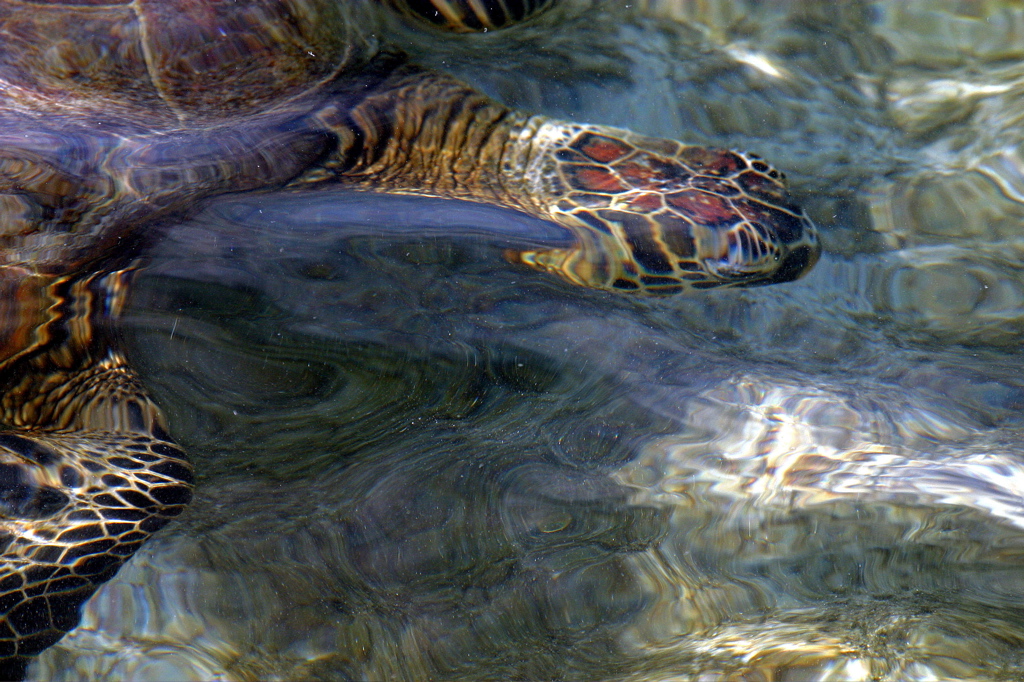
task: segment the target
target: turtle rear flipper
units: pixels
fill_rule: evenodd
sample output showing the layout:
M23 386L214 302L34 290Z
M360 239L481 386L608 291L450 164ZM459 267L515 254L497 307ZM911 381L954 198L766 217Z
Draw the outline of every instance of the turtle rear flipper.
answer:
M41 653L78 624L81 605L128 560L148 537L182 511L191 497L191 468L182 452L168 441L152 437L111 432L51 434L6 431L0 434L0 561L0 679L22 677L28 657Z
M0 643L0 679L22 678L28 659L55 643L79 622L81 604L128 560L148 537L181 512L192 497L192 468L183 451L171 442L158 408L149 399L121 354L111 349L106 324L123 297L123 273L73 280L55 280L45 285L30 278L23 279L14 297L27 310L22 327L7 334L3 350L8 356L0 366ZM12 338L25 341L25 348L12 348Z

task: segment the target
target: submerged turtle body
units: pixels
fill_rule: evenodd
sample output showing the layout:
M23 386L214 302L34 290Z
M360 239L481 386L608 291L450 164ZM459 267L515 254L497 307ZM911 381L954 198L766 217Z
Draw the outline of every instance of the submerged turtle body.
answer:
M743 286L796 278L814 261L818 248L813 227L788 201L781 176L762 161L739 154L632 135L622 130L552 121L505 108L454 79L418 68L376 44L373 4L321 0L222 2L215 0L143 0L108 3L36 3L2 0L0 4L0 81L0 197L6 221L0 230L0 261L49 272L67 272L80 263L108 256L128 234L146 235L140 225L178 214L203 197L222 192L324 182L351 184L370 189L476 200L514 207L567 226L579 241L575 250L524 255L518 260L556 273L577 284L599 288L673 290L690 287ZM514 17L542 9L549 3L511 3ZM463 6L438 0L431 7Z
M815 262L819 250L813 226L788 199L781 175L757 157L639 136L622 130L560 122L507 109L453 78L415 66L374 38L377 13L397 8L455 31L497 28L544 11L554 0L341 2L336 0L159 0L51 2L0 0L0 309L14 324L0 332L0 653L7 677L77 624L79 605L153 533L184 508L191 496L192 471L183 452L173 444L161 416L114 345L109 325L123 303L132 261L162 224L188 213L202 198L230 191L340 184L371 190L474 200L514 208L565 226L576 238L572 249L508 253L509 259L593 288L661 293L721 286L747 286L794 280Z

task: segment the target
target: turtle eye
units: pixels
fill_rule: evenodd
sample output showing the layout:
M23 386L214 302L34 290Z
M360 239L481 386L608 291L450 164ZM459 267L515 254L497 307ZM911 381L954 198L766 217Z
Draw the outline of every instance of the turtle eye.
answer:
M556 0L389 0L390 4L406 15L427 21L437 27L447 31L464 33L493 31L515 24L542 13L554 4Z

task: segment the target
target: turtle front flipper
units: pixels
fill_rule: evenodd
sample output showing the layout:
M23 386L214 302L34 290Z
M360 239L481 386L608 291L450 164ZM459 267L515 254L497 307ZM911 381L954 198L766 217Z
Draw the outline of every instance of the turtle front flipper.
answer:
M192 494L192 469L185 455L167 436L163 418L119 353L111 348L102 320L109 318L123 292L125 272L72 280L34 276L6 278L0 273L8 320L21 318L0 337L0 478L0 679L20 679L29 658L50 646L78 624L81 605L156 531L184 509Z
M603 289L660 293L724 286L751 286L795 280L815 263L821 251L813 224L790 200L782 175L756 156L640 136L625 130L564 122L520 113L496 103L457 80L402 63L400 55L383 55L369 68L368 77L375 87L339 93L314 117L337 138L337 149L295 181L299 183L339 180L375 190L475 200L515 208L563 225L576 236L575 248L508 253L510 259L558 275L578 285Z

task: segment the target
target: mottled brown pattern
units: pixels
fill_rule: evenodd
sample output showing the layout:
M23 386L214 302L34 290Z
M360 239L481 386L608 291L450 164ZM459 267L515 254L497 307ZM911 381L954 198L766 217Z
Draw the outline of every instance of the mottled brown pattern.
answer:
M634 187L642 187L656 180L659 176L658 171L646 164L635 161L621 164L615 169L620 173L624 180Z
M738 152L682 146L675 142L637 136L625 131L585 128L553 151L560 185L570 189L556 203L553 213L562 215L581 243L575 248L507 254L512 260L555 273L574 283L592 287L666 294L689 288L750 285L775 281L777 271L792 279L814 264L819 249L812 224L801 212L790 209L781 174L760 160L749 160ZM575 162L581 152L593 162L585 165ZM599 158L609 159L603 165L594 165Z
M748 171L737 176L736 181L746 194L757 199L761 199L773 203L777 203L785 201L785 193L774 179L755 171Z
M642 213L652 213L664 207L665 199L663 195L651 192L637 194L628 200L628 205L633 209Z
M620 159L634 150L620 140L606 136L584 133L571 147L595 161L602 163L611 163Z
M735 174L739 170L746 168L747 164L743 158L733 152L692 146L688 146L680 153L679 158L685 165L702 174L718 176L726 176Z
M108 93L107 106L122 111L129 109L154 124L169 123L175 119L163 101L149 74L136 15L131 6L79 7L56 3L41 5L35 3L1 2L0 11L0 80L25 89L35 98L64 105L73 111L97 108L96 94Z
M350 41L349 33L341 19L337 3L330 0L280 0L276 2L235 2L231 0L137 0L151 75L161 95L172 109L187 117L223 119L231 114L250 112L301 93L320 80L327 78L344 66L343 58Z
M162 416L143 391L121 355L111 349L101 311L120 308L130 272L83 278L26 277L4 281L13 297L7 301L4 320L22 322L6 340L0 363L0 679L18 679L28 657L39 653L76 625L80 606L154 532L183 510L191 497L192 471L185 454L170 441Z
M671 206L680 210L689 216L696 223L708 226L716 226L736 222L742 219L738 212L723 198L704 191L694 191L690 190L674 193L666 196L666 202Z
M571 165L566 165L563 171L564 175L570 186L595 192L618 193L625 191L627 187L611 172L604 168L591 166Z

